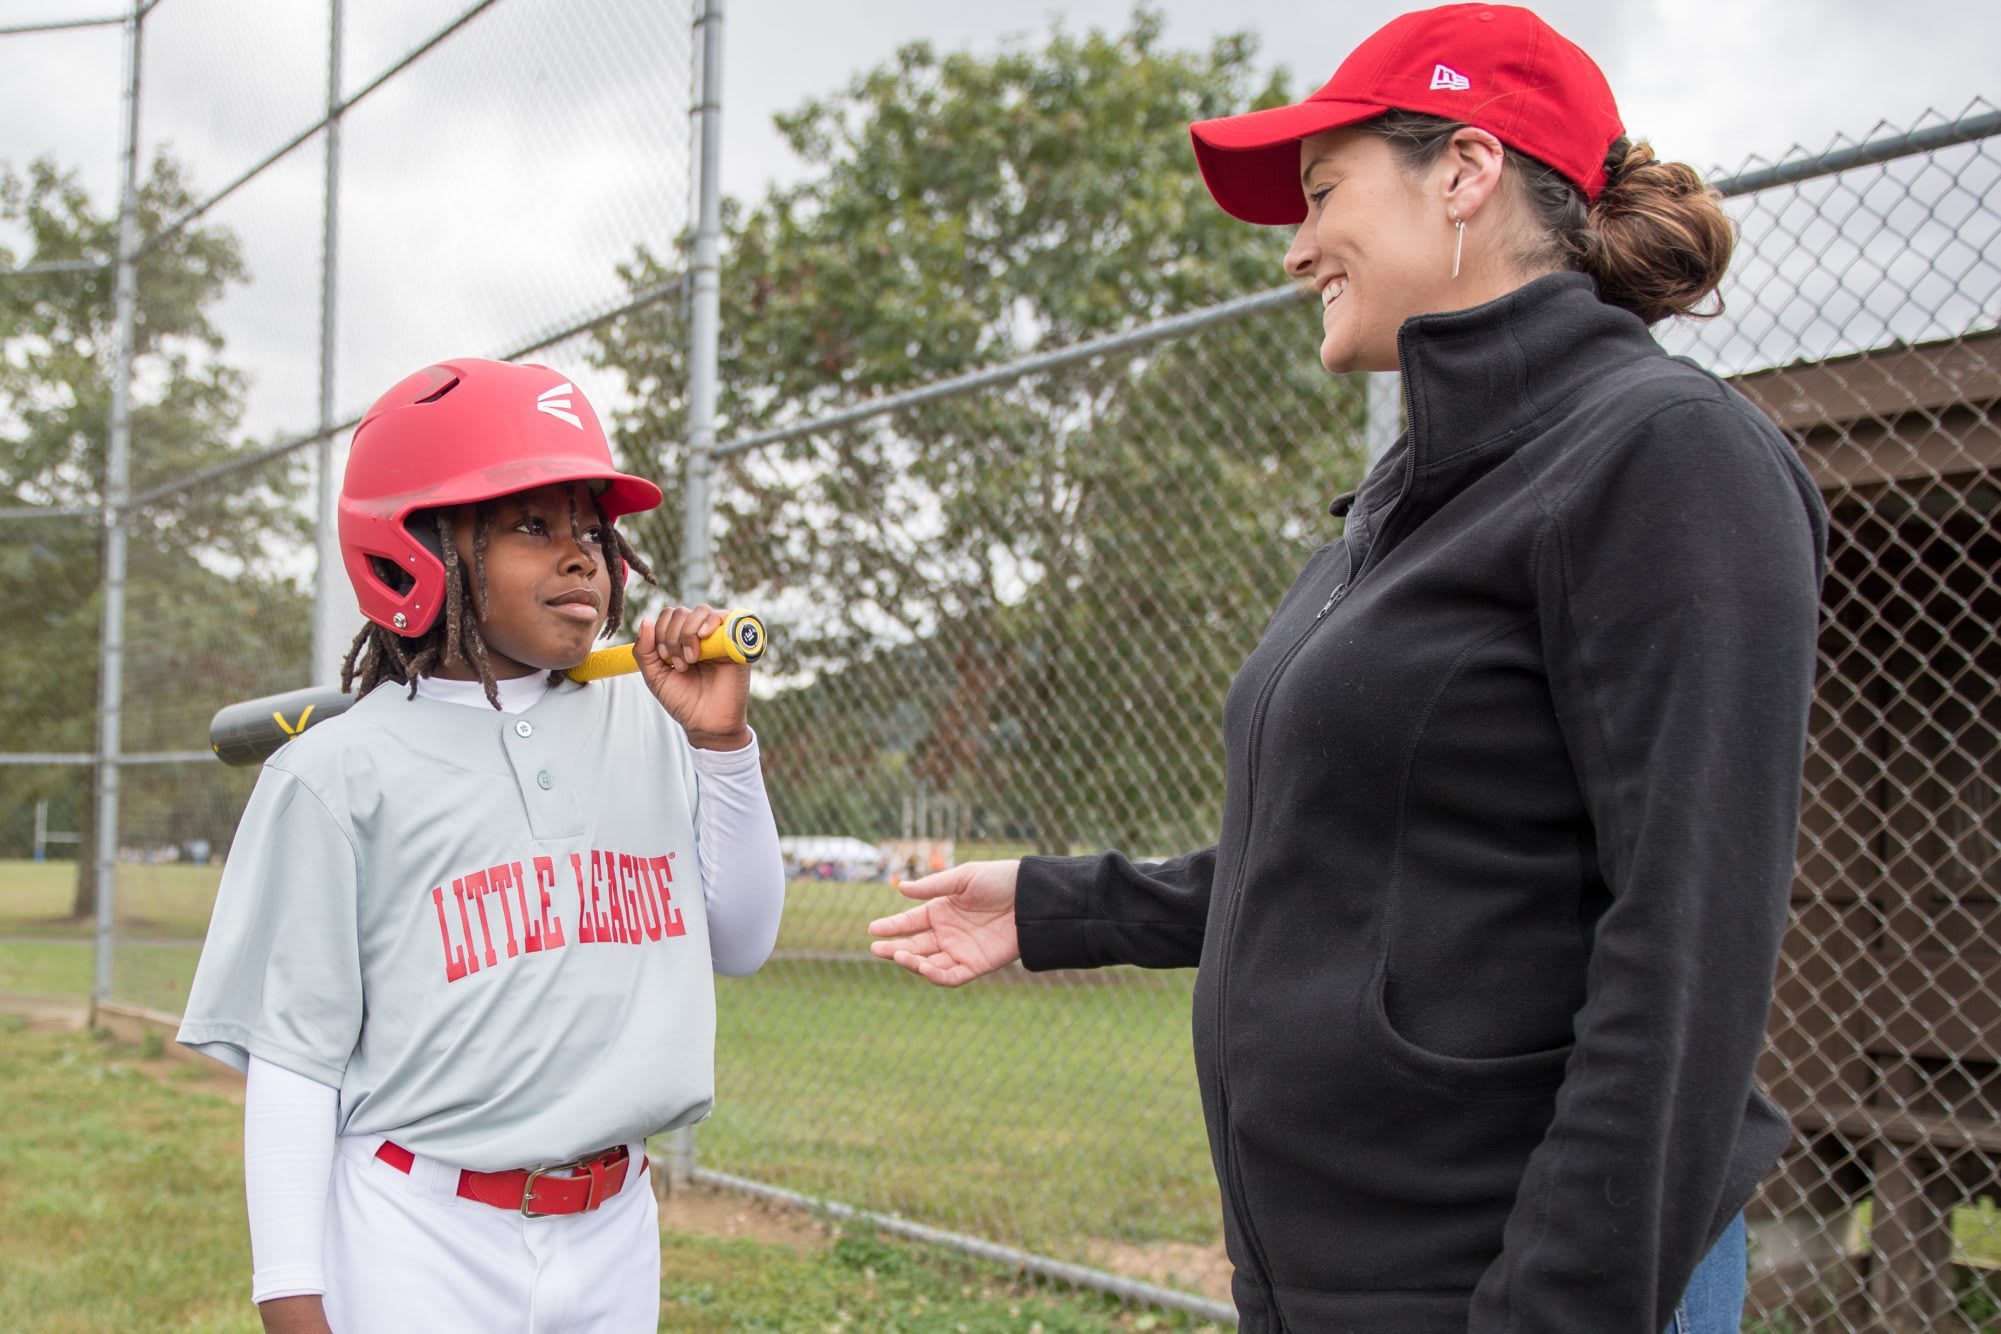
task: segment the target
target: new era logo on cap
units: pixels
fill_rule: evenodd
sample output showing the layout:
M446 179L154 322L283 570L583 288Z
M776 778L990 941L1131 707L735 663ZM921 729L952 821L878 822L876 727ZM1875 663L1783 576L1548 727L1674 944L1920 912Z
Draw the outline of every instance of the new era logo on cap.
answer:
M1466 76L1443 64L1436 64L1432 73L1430 87L1433 90L1465 91L1470 89L1470 83Z
M574 406L569 395L574 392L572 383L564 382L539 394L536 401L537 410L562 420L581 430L582 423L579 417L569 410Z

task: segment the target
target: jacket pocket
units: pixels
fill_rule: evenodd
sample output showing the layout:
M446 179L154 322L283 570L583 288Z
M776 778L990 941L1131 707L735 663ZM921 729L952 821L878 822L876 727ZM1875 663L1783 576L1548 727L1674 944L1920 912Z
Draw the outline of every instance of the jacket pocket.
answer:
M1362 993L1357 1027L1365 1038L1394 1069L1423 1084L1452 1093L1542 1096L1561 1083L1573 1043L1525 1053L1486 1057L1449 1056L1418 1045L1397 1031L1388 1013L1386 1001L1387 963L1379 961Z

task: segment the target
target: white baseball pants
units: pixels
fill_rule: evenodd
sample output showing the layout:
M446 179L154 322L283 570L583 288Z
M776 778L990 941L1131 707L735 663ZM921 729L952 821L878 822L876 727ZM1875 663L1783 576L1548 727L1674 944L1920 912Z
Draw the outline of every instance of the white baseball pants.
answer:
M659 1322L660 1244L657 1207L648 1172L629 1172L621 1192L590 1213L532 1219L456 1195L458 1169L418 1155L408 1175L374 1157L380 1137L356 1136L339 1139L329 1197L325 1251L325 1306L334 1334L377 1334L401 1330L445 1334L654 1334ZM641 1162L645 1145L632 1144L632 1163Z

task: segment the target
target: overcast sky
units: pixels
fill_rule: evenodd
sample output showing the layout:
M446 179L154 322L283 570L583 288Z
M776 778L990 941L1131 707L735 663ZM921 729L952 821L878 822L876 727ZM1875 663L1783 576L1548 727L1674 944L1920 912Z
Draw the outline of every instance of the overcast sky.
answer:
M1955 114L1975 97L2001 97L2001 5L1992 0L1941 0L1908 6L1879 0L1547 0L1536 11L1595 58L1608 76L1630 130L1653 139L1663 155L1707 166L1737 166L1747 153L1777 154L1796 142L1818 149L1837 133L1865 134L1877 119L1906 123L1928 107ZM1121 0L1087 0L1061 5L940 3L936 0L849 0L837 6L770 0L729 6L726 43L727 189L747 192L788 169L768 114L881 61L902 42L924 37L945 46L989 50L1011 35L1035 35L1056 20L1072 30L1124 27L1132 7ZM1301 95L1324 83L1345 53L1382 23L1419 5L1372 0L1170 0L1160 5L1172 44L1194 47L1228 31L1256 33L1264 64L1287 66ZM813 21L828 11L840 14L838 24Z
M671 0L503 0L350 115L344 148L339 380L342 408L352 410L412 365L455 351L500 351L619 298L612 267L638 241L662 247L686 218L688 24ZM1605 67L1631 131L1703 169L1872 134L1880 121L1904 127L1928 109L1956 115L1978 96L2001 102L2001 5L1992 0L1937 0L1907 7L1878 0L1549 0L1539 11ZM988 53L1010 38L1036 39L1055 21L1073 31L1126 25L1131 4L1108 0L1036 7L912 0L735 0L726 10L723 187L742 198L800 172L771 127L772 114L838 87L915 38ZM325 97L325 5L307 0L163 0L150 18L143 116L148 144L167 138L205 191L215 188L314 118ZM241 238L256 284L231 295L221 313L232 357L256 378L250 425L262 434L309 425L314 417L320 154L303 149L216 212ZM75 166L100 200L112 195L118 134L119 36L114 30L0 38L0 159L18 164L43 153ZM1189 48L1236 29L1257 34L1263 64L1287 66L1301 94L1319 85L1353 43L1408 6L1379 0L1165 0L1167 42ZM345 72L350 90L463 9L466 0L348 0ZM115 11L121 0L0 0L0 26ZM561 365L582 360L575 344L546 354Z

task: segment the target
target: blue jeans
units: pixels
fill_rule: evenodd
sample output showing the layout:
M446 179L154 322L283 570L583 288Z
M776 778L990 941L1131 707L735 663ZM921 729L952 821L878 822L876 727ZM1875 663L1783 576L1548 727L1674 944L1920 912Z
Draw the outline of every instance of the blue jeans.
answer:
M1741 1213L1726 1229L1712 1249L1697 1266L1666 1334L1739 1334L1747 1286L1748 1250L1745 1220Z

